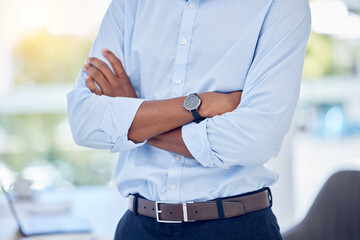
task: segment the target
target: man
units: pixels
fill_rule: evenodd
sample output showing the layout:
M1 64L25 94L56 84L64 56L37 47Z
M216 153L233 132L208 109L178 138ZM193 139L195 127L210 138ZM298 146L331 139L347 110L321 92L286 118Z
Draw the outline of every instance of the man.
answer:
M151 0L113 0L105 16L87 62L80 74L74 88L68 95L68 116L75 143L91 148L110 149L111 153L119 153L116 171L116 183L121 194L129 199L129 210L120 220L114 239L281 239L279 227L271 208L272 201L269 186L277 182L278 174L264 167L265 163L278 154L283 139L289 128L297 102L306 45L310 30L310 12L307 0Z

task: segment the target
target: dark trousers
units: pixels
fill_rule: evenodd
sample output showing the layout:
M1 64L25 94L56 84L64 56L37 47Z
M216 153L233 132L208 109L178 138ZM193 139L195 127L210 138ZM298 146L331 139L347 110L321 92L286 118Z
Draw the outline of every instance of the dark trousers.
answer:
M201 221L176 224L162 223L158 223L156 219L136 214L128 210L121 219L117 227L114 240L201 240L265 240L282 239L276 217L270 207L261 210L245 214L241 216L226 219Z

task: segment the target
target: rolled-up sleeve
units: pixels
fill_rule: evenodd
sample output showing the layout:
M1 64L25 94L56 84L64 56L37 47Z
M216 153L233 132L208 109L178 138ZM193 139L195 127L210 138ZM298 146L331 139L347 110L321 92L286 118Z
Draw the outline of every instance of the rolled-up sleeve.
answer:
M67 100L68 118L74 141L79 145L92 148L105 149L109 149L113 153L138 147L143 145L146 141L135 143L127 138L128 131L138 110L144 99L120 97L109 97L104 95L100 96L93 94L87 87L85 83L85 79L87 75L84 71L80 71L74 87L67 95ZM113 0L110 5L104 17L97 37L91 49L90 56L96 57L104 61L110 66L109 62L105 59L101 53L102 48L106 48L114 52L121 61L124 62L124 14L123 0Z
M232 112L206 119L199 124L193 123L182 126L182 137L187 147L196 160L205 167L219 167L228 168L235 165L245 166L263 164L272 158L278 155L284 138L290 127L298 99L304 59L307 41L310 33L311 21L309 6L306 0L289 1L285 0L274 0L265 18L259 37L253 61L247 75L240 105Z

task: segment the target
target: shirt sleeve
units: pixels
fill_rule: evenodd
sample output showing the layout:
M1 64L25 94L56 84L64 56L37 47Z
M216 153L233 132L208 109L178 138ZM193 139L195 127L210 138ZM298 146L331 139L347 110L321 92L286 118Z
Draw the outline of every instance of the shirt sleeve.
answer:
M240 104L234 111L206 119L199 124L193 123L182 126L182 136L186 146L197 161L205 167L219 167L228 168L235 165L245 166L263 164L279 153L283 139L290 127L298 99L306 46L311 27L311 19L309 7L307 0L290 1L286 0L274 0L265 18L259 37L253 61L247 75Z
M146 141L135 143L128 139L128 132L137 111L144 99L129 98L123 97L109 97L104 95L100 96L92 93L87 87L85 83L85 79L87 75L83 70L79 74L74 87L67 95L68 113L68 118L71 130L75 143L82 146L101 149L109 149L113 153L138 147L143 145ZM124 63L124 23L125 25L123 0L113 0L110 5L104 17L97 37L91 49L90 56L96 57L104 61L111 67L108 61L101 53L102 48L106 48L114 52L120 60Z

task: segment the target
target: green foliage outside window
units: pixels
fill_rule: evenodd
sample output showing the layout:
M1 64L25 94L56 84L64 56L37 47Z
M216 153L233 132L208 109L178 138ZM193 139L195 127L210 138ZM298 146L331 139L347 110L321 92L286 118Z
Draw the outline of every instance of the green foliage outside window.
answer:
M311 79L315 80L320 78L324 80L324 76L331 75L348 75L352 74L356 72L357 64L360 60L360 48L358 44L354 44L354 46L352 46L351 40L342 39L338 39L327 35L319 34L312 32L309 39L306 52L303 75L304 79Z
M16 66L17 66L15 80L15 84L34 83L38 84L51 83L73 83L88 55L92 42L92 38L86 38L70 35L60 35L62 36L52 35L45 31L40 31L33 35L24 38L15 49L14 54Z
M329 36L312 33L309 39L306 54L306 60L304 64L304 68L303 75L306 78L312 78L331 74L333 69L334 63L332 59L332 41Z

